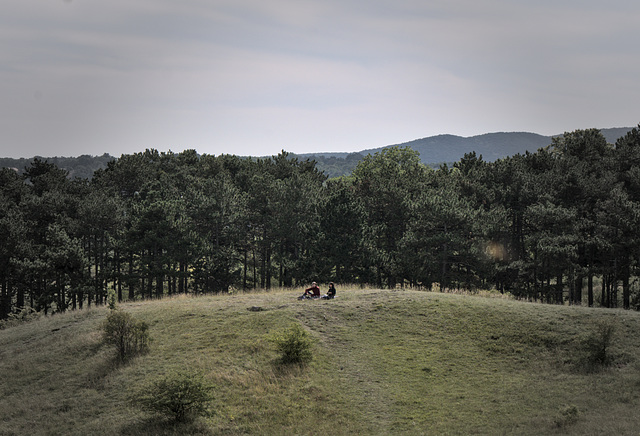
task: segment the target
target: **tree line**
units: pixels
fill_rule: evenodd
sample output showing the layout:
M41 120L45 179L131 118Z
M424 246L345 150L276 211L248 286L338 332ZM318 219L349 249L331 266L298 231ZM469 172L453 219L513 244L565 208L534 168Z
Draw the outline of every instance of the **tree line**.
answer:
M421 164L417 151L396 146L362 158L349 176L329 178L311 160L301 160L286 152L267 158L252 159L229 155L198 155L194 149L178 153L150 150L113 159L90 178L68 178L68 173L50 162L35 157L21 174L11 169L0 171L0 319L27 308L48 313L105 303L109 289L115 291L119 301L152 298L181 293L224 293L241 290L296 286L313 281L367 284L382 287L410 286L443 290L495 288L532 301L638 308L640 304L637 279L640 256L640 133L636 128L610 145L597 128L571 132L554 138L548 147L488 163L472 152L451 166L434 169Z
M44 158L41 156L34 156L41 160L46 160L50 163L54 164L60 168L68 171L68 177L71 179L78 178L91 179L96 170L106 168L107 164L115 158L106 153L100 156L83 155L76 157L50 157ZM23 174L26 167L30 165L33 159L23 158L0 158L0 168L12 168L20 174Z

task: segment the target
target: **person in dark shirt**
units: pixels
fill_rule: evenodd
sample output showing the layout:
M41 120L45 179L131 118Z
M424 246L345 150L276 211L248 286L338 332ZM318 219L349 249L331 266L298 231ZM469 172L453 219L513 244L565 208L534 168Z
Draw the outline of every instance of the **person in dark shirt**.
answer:
M327 292L328 293L321 298L325 299L331 299L335 298L336 294L336 290L335 286L333 282L332 282L330 283L329 284L329 288Z

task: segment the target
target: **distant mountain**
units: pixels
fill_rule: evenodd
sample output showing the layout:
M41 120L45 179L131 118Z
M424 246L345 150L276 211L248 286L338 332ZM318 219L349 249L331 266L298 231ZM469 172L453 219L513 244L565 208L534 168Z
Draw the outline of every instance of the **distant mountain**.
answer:
M523 154L527 151L533 152L552 143L552 137L526 132L498 132L469 137L450 135L439 135L388 146L363 150L357 153L323 152L294 155L298 158L316 160L318 169L331 178L350 174L363 157L393 146L410 147L419 152L421 161L426 165L436 168L441 164L445 163L450 165L460 160L466 153L475 152L486 161L493 161L518 154ZM77 157L37 157L55 164L59 167L69 171L69 178L91 178L95 170L105 168L108 162L115 158L106 153L101 156L84 155ZM32 159L0 158L0 168L7 167L16 169L20 173L31 163ZM609 143L613 143L633 128L627 127L600 129Z
M421 160L424 164L432 166L444 163L450 164L459 161L464 155L475 151L477 155L482 155L484 161L493 161L518 154L523 154L527 151L534 152L551 144L553 137L526 132L498 132L469 137L464 137L452 135L439 135L388 146L364 150L354 155L362 155L373 154L386 148L396 146L409 147L419 152ZM299 157L315 159L319 161L343 159L355 153L315 153L298 155ZM630 127L601 129L601 131L609 143L615 143L618 138L623 136L633 128Z
M615 144L618 138L625 136L629 131L633 129L632 127L618 127L620 128L615 128L601 129L602 134L604 135L608 143Z
M458 161L467 153L474 152L478 155L482 155L485 161L494 161L498 159L527 151L533 152L551 143L551 138L532 133L516 132L512 133L490 133L466 138L453 135L441 135L419 139L397 145L404 147L410 147L420 153L421 160L426 164L449 163ZM383 148L362 151L363 154L375 153Z

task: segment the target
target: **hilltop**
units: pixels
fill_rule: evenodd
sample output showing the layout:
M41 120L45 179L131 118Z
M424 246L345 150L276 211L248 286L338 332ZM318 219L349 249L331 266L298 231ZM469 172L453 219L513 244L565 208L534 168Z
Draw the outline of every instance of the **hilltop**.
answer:
M296 301L299 290L203 297L184 297L122 304L119 308L150 324L151 351L122 366L113 363L111 351L100 343L100 326L109 309L101 307L51 316L0 330L0 372L4 377L0 390L0 434L64 435L293 434L373 435L402 434L570 434L637 434L640 378L640 312L535 304L505 299L404 290L364 290L339 288L335 301ZM127 401L131 393L151 378L173 369L200 370L216 386L212 417L189 424L174 425L140 412ZM300 324L315 337L314 358L307 367L280 367L269 336L292 323ZM593 344L605 325L615 327L612 346L608 350L614 365L594 371L583 366L586 344Z
M452 135L439 135L395 145L403 147L410 147L420 153L421 159L425 164L450 163L456 162L467 153L474 152L478 155L482 155L484 160L491 162L499 159L518 154L523 154L528 151L532 153L551 144L553 136L545 136L534 133L524 132L497 132L468 137L464 137ZM620 137L625 135L632 128L612 128L600 130L604 136L611 145ZM370 154L387 147L362 151L365 154Z
M348 174L354 169L360 159L366 155L375 153L389 147L409 147L419 153L423 164L436 168L442 164L450 165L460 160L465 154L474 152L484 160L490 162L518 154L532 153L551 144L553 137L560 135L547 136L526 132L497 132L468 137L445 134L418 139L407 142L368 149L355 153L310 153L297 155L301 158L316 160L320 170L333 177ZM614 144L618 138L623 136L633 128L628 127L600 129L603 135L609 143Z

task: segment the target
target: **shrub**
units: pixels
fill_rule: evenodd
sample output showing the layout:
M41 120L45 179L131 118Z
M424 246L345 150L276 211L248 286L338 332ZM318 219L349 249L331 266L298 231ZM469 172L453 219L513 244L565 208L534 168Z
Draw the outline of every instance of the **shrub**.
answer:
M185 422L200 416L206 416L210 413L208 407L213 398L212 392L213 388L201 374L191 372L185 373L172 372L164 377L155 381L132 397L133 404L150 412L159 414L178 422Z
M555 425L559 428L563 428L576 423L578 420L580 413L578 408L574 405L568 405L560 409L554 420Z
M597 323L594 331L582 341L582 347L584 355L583 362L589 369L594 369L611 365L614 359L611 349L615 334L616 328L614 323L610 321L602 321Z
M299 325L294 323L288 328L273 335L271 339L280 355L280 362L284 364L304 364L308 362L312 359L312 348L313 342L310 334Z
M21 311L14 313L9 314L6 320L0 320L0 330L6 328L11 327L38 319L41 315L40 313L31 308L23 308Z
M107 295L107 300L109 309L113 311L117 309L117 295L115 289L112 288L108 290Z
M128 313L118 310L112 310L107 317L103 325L103 339L105 343L112 345L116 347L118 357L120 361L125 361L130 358L147 350L150 340L148 330L148 326L145 322L136 320Z

